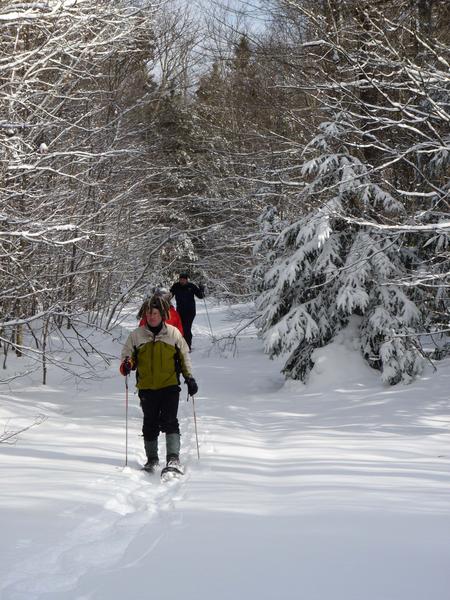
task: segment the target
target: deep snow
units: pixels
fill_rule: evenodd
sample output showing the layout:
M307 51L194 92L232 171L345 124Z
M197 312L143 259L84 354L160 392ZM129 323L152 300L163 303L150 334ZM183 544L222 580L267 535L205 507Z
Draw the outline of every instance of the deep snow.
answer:
M358 355L352 326L328 347L318 351L310 383L285 382L279 373L280 363L268 360L253 329L244 330L237 344L237 353L212 345L202 303L194 327L193 365L200 389L196 400L201 460L197 460L192 408L183 386L180 412L186 477L166 485L138 469L145 456L140 435L141 415L136 396L130 391L129 466L125 468L124 383L115 362L108 368L98 366L98 379L78 383L52 368L48 387L40 386L36 375L1 390L0 424L14 430L30 424L38 413L47 416L46 421L22 433L15 445L0 444L1 493L0 592L1 600L179 600L254 600L447 600L450 596L450 434L450 361L438 363L438 374L429 373L410 386L385 387ZM216 337L236 329L236 312L211 303L208 310ZM102 340L104 351L119 356L120 340ZM122 340L135 323L133 309L123 324Z

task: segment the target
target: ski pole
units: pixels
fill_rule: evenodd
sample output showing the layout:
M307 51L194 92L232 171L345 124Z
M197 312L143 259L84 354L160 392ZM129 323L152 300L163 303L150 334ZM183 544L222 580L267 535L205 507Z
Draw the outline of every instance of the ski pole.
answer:
M191 396L192 400L193 412L195 431L196 440L197 452L198 460L200 460L199 444L198 440L197 421L196 416L195 405L194 396ZM187 401L189 401L189 394L188 392Z
M126 375L125 380L125 387L126 391L125 398L125 420L126 428L125 426L126 431L125 438L125 466L127 466L128 462L128 375Z
M207 299L203 298L205 306L206 313L209 326L210 331L211 333L211 337L214 338L213 330L212 327L209 315L209 312L207 306L206 300Z

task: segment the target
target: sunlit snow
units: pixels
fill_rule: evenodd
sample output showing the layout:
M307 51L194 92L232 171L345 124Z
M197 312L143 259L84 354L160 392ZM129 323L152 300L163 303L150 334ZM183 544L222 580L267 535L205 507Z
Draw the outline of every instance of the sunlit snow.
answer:
M348 328L330 345L314 352L315 365L308 385L284 381L279 372L282 362L268 360L253 329L243 330L236 347L212 343L204 306L200 305L194 329L193 365L200 388L196 404L201 459L197 460L192 404L187 402L184 385L180 409L185 479L165 484L139 470L145 456L140 435L141 415L136 394L130 394L129 463L125 468L125 388L116 363L98 370L96 379L77 384L64 373L50 370L48 387L39 386L37 374L2 389L0 411L1 428L20 429L42 414L47 419L21 434L14 445L0 444L1 491L0 596L2 600L341 600L445 600L450 597L450 437L450 361L438 363L438 374L427 373L414 384L386 387L360 356L355 329ZM208 304L213 333L217 339L238 328L236 313L212 302ZM133 306L115 340L97 338L104 351L118 356L126 331L136 325ZM18 367L18 362L8 364L11 371Z

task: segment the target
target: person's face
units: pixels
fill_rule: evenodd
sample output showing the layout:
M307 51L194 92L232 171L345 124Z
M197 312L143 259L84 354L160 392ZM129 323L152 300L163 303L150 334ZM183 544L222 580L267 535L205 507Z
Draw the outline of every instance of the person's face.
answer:
M179 283L182 285L186 285L188 283L188 279L183 277L180 277L179 279Z
M154 308L152 308L146 312L146 316L147 322L150 327L158 327L161 322L162 322L162 318L160 313L158 309Z

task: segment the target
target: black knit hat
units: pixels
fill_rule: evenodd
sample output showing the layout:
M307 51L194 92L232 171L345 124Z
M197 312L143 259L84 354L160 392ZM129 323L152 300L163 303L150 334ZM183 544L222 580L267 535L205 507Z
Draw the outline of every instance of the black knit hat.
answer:
M189 277L188 273L184 272L179 274L179 278L181 278L188 279Z

